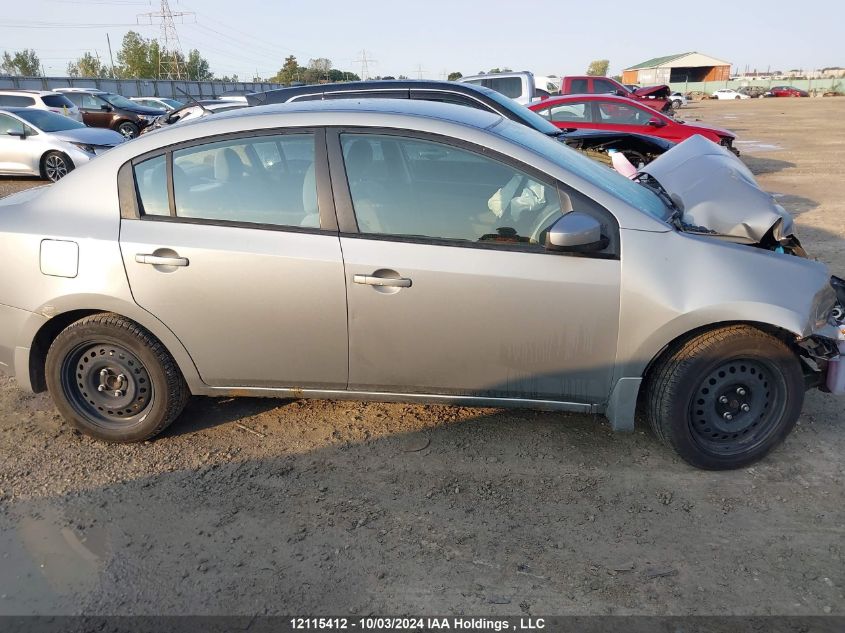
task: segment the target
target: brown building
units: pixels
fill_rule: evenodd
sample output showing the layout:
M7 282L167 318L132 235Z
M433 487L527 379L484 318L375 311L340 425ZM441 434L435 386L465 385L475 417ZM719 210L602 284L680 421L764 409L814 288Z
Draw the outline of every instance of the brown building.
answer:
M624 70L622 83L629 84L648 85L691 82L727 81L730 77L731 63L696 52L689 52L650 59Z

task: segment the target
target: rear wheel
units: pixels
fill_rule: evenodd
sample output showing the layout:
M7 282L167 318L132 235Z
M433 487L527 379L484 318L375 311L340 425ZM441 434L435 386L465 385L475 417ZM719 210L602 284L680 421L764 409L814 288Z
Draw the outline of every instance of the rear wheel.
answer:
M741 98L741 96L737 95L735 98L735 100L740 100Z
M680 109L684 103L680 100L673 100L672 105L673 103L673 108L676 110Z
M41 167L42 177L53 182L58 181L75 168L70 158L60 152L52 151L44 155L41 162Z
M737 468L753 463L766 455L788 435L797 421L804 399L804 382L799 360L782 341L757 329L746 326L732 326L704 333L691 339L660 360L651 373L647 389L647 411L650 424L658 438L669 445L687 462L700 468L719 470Z
M129 442L145 440L161 432L179 415L186 404L189 392L182 376L172 357L152 334L126 318L112 313L102 313L87 317L70 325L57 336L48 351L45 370L48 388L61 414L81 431L96 438L113 442Z
M117 127L117 131L122 134L125 138L129 139L137 137L139 133L139 128L136 124L127 121L122 123Z

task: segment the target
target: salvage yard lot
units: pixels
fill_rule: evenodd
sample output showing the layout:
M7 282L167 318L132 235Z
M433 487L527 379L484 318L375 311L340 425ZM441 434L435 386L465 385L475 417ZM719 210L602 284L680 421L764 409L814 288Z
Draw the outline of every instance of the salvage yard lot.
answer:
M845 401L811 391L795 432L767 460L741 471L712 473L691 469L642 429L631 435L613 434L601 419L577 415L433 406L241 399L194 399L178 421L157 440L138 445L110 446L76 434L61 420L47 395L22 394L11 379L0 378L0 613L227 613L395 614L399 613L530 614L845 614ZM762 99L693 103L680 114L736 131L744 160L798 221L798 232L809 252L829 264L835 273L845 272L845 99ZM41 183L35 180L0 179L0 196Z

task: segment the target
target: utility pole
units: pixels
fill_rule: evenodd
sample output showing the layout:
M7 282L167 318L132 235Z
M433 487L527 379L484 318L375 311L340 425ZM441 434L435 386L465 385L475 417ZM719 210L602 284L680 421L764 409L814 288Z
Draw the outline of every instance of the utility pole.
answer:
M110 59L111 69L111 73L112 79L116 79L116 76L112 51L110 40L108 33L106 35Z
M367 57L367 53L365 49L360 52L360 59L353 60L353 63L361 63L361 80L367 80L369 77L369 63L377 63L377 60Z
M168 0L161 0L160 11L139 14L138 17L148 18L152 25L154 17L161 20L160 24L161 28L159 43L158 78L171 79L188 79L188 70L185 63L174 21L174 17L182 17L195 14L191 12L172 12Z

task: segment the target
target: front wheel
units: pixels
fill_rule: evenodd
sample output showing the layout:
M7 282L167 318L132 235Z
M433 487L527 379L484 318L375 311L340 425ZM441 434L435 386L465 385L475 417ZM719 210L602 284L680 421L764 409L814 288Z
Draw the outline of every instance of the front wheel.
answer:
M681 108L683 104L683 102L679 100L675 100L672 102L674 110L677 110Z
M75 168L70 158L60 152L53 151L46 153L42 159L41 166L42 177L54 182L58 181Z
M128 121L122 123L118 126L117 131L123 135L127 139L131 139L137 137L139 134L139 127L133 123Z
M785 439L795 425L802 407L805 387L800 363L794 353L779 339L749 326L732 326L707 332L690 339L659 361L650 374L646 392L647 418L657 437L670 446L688 463L699 468L718 470L740 468L761 459Z
M145 440L159 433L177 418L187 402L189 391L175 362L160 342L149 332L130 320L113 313L100 313L76 321L60 333L49 348L45 369L47 385L60 413L83 433L109 442L131 442Z

